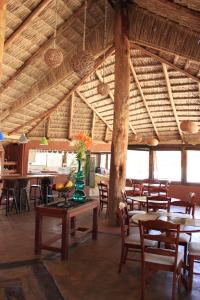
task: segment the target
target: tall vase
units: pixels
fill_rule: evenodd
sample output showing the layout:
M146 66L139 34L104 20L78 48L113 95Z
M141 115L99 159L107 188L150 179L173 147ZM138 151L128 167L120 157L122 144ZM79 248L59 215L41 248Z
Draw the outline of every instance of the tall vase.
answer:
M73 195L73 200L77 202L85 202L86 198L86 196L84 192L84 186L85 188L84 180L84 176L82 168L82 160L77 160L78 162L78 170L76 174L75 182L74 187L75 187L75 191Z

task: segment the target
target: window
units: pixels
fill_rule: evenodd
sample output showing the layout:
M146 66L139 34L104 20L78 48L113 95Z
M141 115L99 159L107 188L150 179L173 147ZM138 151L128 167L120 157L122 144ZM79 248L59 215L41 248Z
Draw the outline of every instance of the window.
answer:
M155 151L154 171L154 178L164 180L176 181L180 181L181 179L181 151Z
M101 154L100 157L100 168L102 168L106 169L106 154Z
M149 177L149 152L147 151L132 150L128 150L127 153L126 173L126 178L140 179L144 179Z
M200 171L199 173L200 167L200 151L194 150L188 150L187 153L187 168L186 170L187 182L191 182L198 183L200 182Z

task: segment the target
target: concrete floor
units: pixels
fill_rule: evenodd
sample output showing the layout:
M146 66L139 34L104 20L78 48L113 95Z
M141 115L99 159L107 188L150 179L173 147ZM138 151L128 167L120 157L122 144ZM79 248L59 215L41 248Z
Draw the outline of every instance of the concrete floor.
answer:
M98 241L93 241L89 236L85 241L70 249L70 256L68 262L61 261L59 255L51 252L44 251L42 256L43 262L55 280L65 300L109 300L114 299L119 300L140 299L140 263L130 261L124 266L121 274L117 273L120 254L120 239L119 228L114 228L108 227L106 219L103 215L99 220L99 232ZM7 217L1 214L0 217L0 266L6 262L21 261L36 258L34 254L34 210L18 215L11 215ZM156 273L149 282L146 289L146 295L145 299L150 300L162 299L165 300L170 299L171 287L171 275L166 273ZM194 281L194 285L192 293L187 292L182 286L177 293L177 299L188 300L195 300L200 298L200 276L195 276ZM56 232L60 232L59 220L49 220L45 225L48 236ZM80 222L88 223L91 216L87 215Z

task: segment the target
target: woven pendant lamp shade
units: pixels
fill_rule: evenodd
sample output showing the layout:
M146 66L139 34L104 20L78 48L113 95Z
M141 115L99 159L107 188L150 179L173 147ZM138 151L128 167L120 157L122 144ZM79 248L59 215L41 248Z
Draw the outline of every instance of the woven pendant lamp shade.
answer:
M104 96L108 96L110 89L108 84L103 82L101 83L97 86L97 90L100 95Z
M184 120L186 121L181 122L180 127L183 132L188 133L197 133L198 131L198 127L197 123L189 120Z
M72 59L71 64L74 71L81 77L85 76L86 74L94 68L94 58L93 54L89 51L85 50L82 50L82 51L73 56Z
M158 141L156 138L151 137L146 139L146 144L150 146L157 146L159 142Z
M55 68L61 65L63 61L63 55L61 51L59 49L55 48L51 48L47 50L44 55L44 60L47 65L52 68Z

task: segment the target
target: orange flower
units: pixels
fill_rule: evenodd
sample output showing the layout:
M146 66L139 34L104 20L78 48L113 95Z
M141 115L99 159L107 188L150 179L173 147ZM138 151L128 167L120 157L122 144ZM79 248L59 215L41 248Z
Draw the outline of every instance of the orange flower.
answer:
M84 134L78 133L80 134L75 135L74 140L75 138L74 144L75 150L77 153L77 158L82 159L83 159L84 156L85 158L85 151L90 149L92 145L92 138Z

